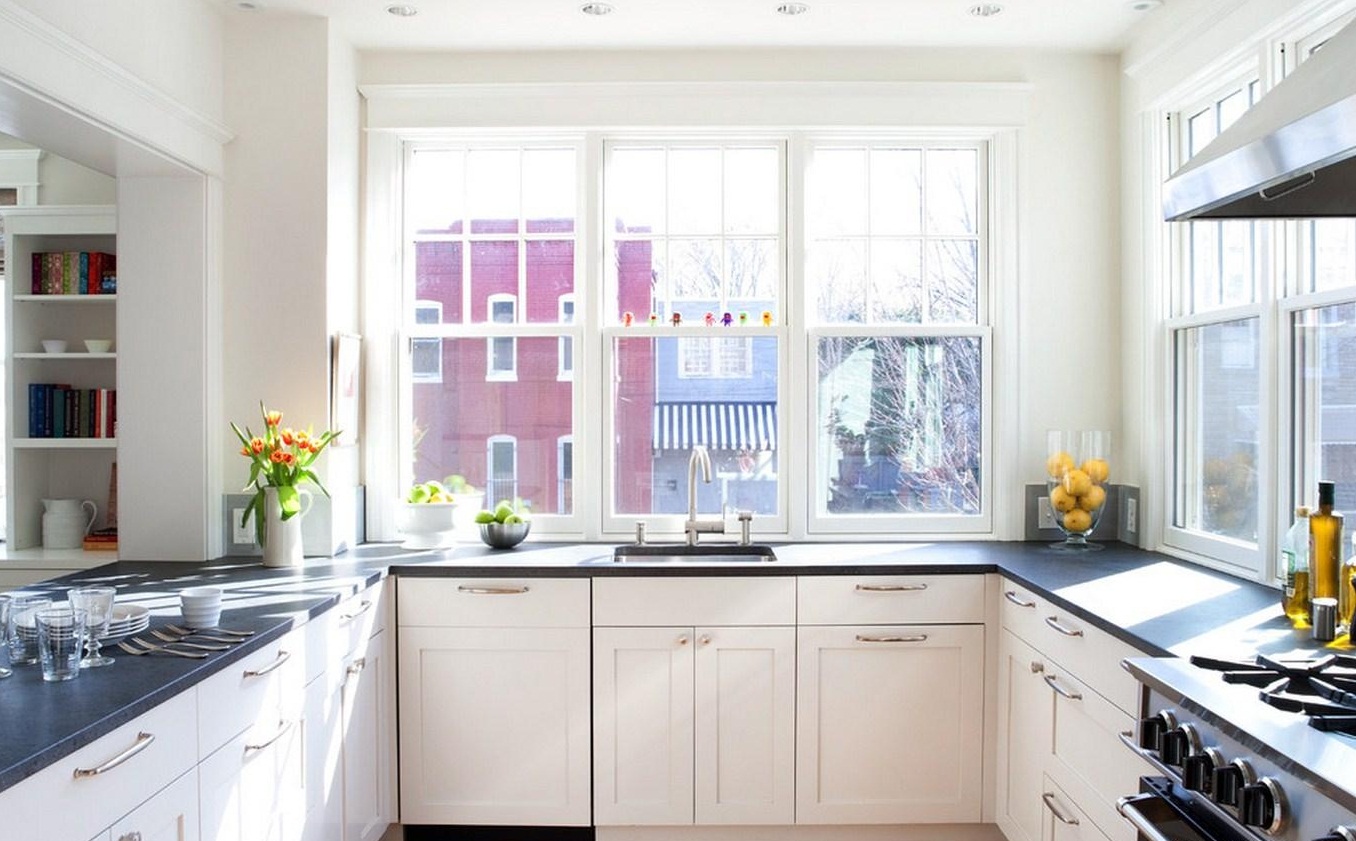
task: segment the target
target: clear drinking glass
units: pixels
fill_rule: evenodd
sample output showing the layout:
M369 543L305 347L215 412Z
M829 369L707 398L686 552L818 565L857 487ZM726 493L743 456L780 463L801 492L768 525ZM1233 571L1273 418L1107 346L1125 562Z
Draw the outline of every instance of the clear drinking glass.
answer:
M53 682L75 679L79 674L87 617L87 612L67 605L41 608L34 613L37 636L37 647L44 681Z
M9 618L12 601L8 595L0 594L0 635L7 635L8 631ZM4 667L0 667L0 679L9 677L12 673L11 669ZM7 636L5 636L6 644L0 646L4 651L8 660L8 653Z
M52 603L50 597L30 594L12 594L9 616L5 626L6 643L9 648L10 665L28 665L38 662L38 652L34 613L38 610L49 607Z
M100 651L101 645L100 636L106 633L110 622L116 589L109 586L93 586L72 589L68 592L68 598L72 607L86 611L87 615L86 640L86 655L80 662L81 668L90 668L110 665L114 662L114 658L102 655Z

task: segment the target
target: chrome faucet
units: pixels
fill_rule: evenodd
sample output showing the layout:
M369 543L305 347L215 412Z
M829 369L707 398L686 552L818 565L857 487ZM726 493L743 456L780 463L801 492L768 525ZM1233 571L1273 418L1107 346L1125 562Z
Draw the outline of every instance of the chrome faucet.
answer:
M692 448L688 466L688 517L685 524L686 542L690 547L698 544L698 533L724 533L724 520L699 520L697 516L697 468L701 466L703 481L709 484L712 480L712 470L709 454L705 446L697 445Z

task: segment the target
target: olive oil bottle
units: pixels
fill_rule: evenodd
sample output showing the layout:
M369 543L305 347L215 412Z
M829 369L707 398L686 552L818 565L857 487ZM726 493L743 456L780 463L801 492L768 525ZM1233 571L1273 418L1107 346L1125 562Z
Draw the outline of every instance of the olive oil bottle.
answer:
M1306 506L1296 508L1294 524L1286 533L1281 552L1281 570L1284 580L1282 603L1285 614L1295 626L1304 627L1310 620L1309 522L1310 509Z
M1340 580L1342 560L1343 519L1341 514L1333 511L1335 487L1333 482L1319 482L1318 510L1309 517L1310 537L1310 599L1325 597L1339 599L1339 615L1342 600Z

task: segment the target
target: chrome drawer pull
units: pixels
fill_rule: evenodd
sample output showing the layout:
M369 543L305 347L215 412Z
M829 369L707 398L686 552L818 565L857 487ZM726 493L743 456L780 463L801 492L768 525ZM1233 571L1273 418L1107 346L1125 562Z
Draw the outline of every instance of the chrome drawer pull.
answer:
M1067 816L1056 806L1056 802L1052 792L1046 792L1042 794L1042 799L1048 809L1057 820L1067 825L1076 826L1081 822L1076 818Z
M1080 637L1084 636L1083 630L1071 628L1061 624L1056 616L1050 616L1045 619L1045 624L1064 635L1072 637Z
M139 732L134 743L128 748L114 757L98 766L90 769L76 768L72 776L77 779L96 776L107 772L121 765L149 747L155 740L155 735L144 732Z
M1032 673L1038 674L1044 672L1044 667L1043 663L1036 661L1031 661L1030 665L1030 669Z
M923 642L927 640L929 636L922 634L918 635L896 636L869 636L860 634L856 636L856 641L866 643L904 643Z
M341 614L340 619L346 622L351 621L359 617L371 609L374 603L369 600L362 600L358 609L352 613L348 614Z
M1166 835L1134 805L1142 801L1152 799L1156 795L1135 795L1122 797L1116 802L1116 810L1146 838L1152 841L1169 841Z
M1045 674L1043 679L1051 689L1059 695L1070 700L1083 700L1082 694L1071 690L1066 689L1059 684L1057 679L1054 675Z
M253 669L245 670L243 674L243 678L252 678L266 675L277 669L290 659L290 652L280 649L275 659L268 665L260 669Z
M1004 597L1010 602L1022 608L1033 608L1037 605L1035 601L1022 600L1014 590L1004 591Z
M274 744L293 729L295 722L280 720L278 732L270 738L264 742L259 744L246 744L244 750L246 754L262 751Z
M143 837L141 831L135 831L123 835L119 837L118 841L143 841Z
M470 594L497 595L501 595L524 594L530 591L528 586L512 587L470 587L459 584L458 592Z
M922 591L928 589L927 583L917 583L915 584L889 585L882 584L878 585L862 584L855 585L856 590L862 592L892 592L915 591Z
M347 674L354 676L359 675L365 668L366 662L365 658L359 658L347 667Z

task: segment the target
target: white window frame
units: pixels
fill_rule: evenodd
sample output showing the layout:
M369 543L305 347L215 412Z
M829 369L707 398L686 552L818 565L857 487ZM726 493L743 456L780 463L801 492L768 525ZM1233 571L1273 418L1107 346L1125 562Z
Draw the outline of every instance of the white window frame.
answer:
M662 107L662 114L681 115L680 126L658 133L647 125L675 126L671 120L654 123L633 109L634 96L618 97L613 86L590 83L443 85L415 93L404 86L363 85L368 104L368 214L365 275L371 283L413 264L404 247L400 208L401 167L413 146L476 146L489 141L513 145L576 143L579 165L580 227L575 237L580 322L575 326L520 324L513 335L576 336L574 423L576 432L604 406L614 341L624 330L589 289L606 270L601 244L602 168L606 139L640 135L723 139L749 134L786 140L789 166L802 167L808 130L730 130L738 125L821 126L817 131L889 138L972 138L990 141L988 216L992 323L984 329L986 404L983 477L988 532L909 531L910 539L992 537L1021 539L1024 513L1017 493L994 491L1019 487L1022 444L1015 424L995 429L991 418L1018 413L1018 183L1019 141L1033 89L1028 83L842 83L725 82L670 85L632 84L633 94ZM803 440L808 433L809 384L792 376L791 358L809 360L805 313L794 311L804 288L799 266L803 237L803 176L783 179L787 239L782 259L785 311L761 335L778 335L778 434L782 440ZM369 532L376 540L395 535L396 512L381 491L397 492L402 439L409 422L408 382L401 384L401 401L391 401L393 389L377 377L365 396L372 432L363 460L377 498L369 510ZM577 483L573 529L563 519L538 514L532 535L591 540L624 538L634 532L633 518L608 518L602 497L578 483L611 484L611 409L604 413L604 434L576 438ZM785 447L778 467L795 480L782 482L785 517L755 521L755 535L796 539L870 540L903 532L887 529L877 533L815 532L808 529L807 453ZM376 336L400 326L384 302L368 295L365 323ZM390 370L392 384L399 382L398 362L379 340L369 346L374 371ZM552 101L551 122L579 130L521 130L519 126L541 124L540 101ZM496 335L487 324L442 328L451 337ZM957 130L956 114L985 114L982 127ZM700 327L685 324L654 335L699 335ZM651 522L653 535L667 535L661 524ZM644 335L644 324L630 328L629 336Z
M511 501L519 498L519 451L518 440L515 436L504 434L498 434L488 437L486 443L486 496L485 507L492 509L500 500L507 499ZM491 483L494 479L494 457L495 447L499 444L507 444L511 445L512 471L512 483L513 493L507 496L501 494L495 495L490 494Z
M493 336L486 339L486 381L499 382L518 381L517 353L517 336ZM509 293L497 293L487 296L486 325L509 325L518 324L519 318L518 295ZM496 342L510 342L510 366L506 368L496 368ZM493 317L495 304L511 303L513 311L511 322L497 322Z

